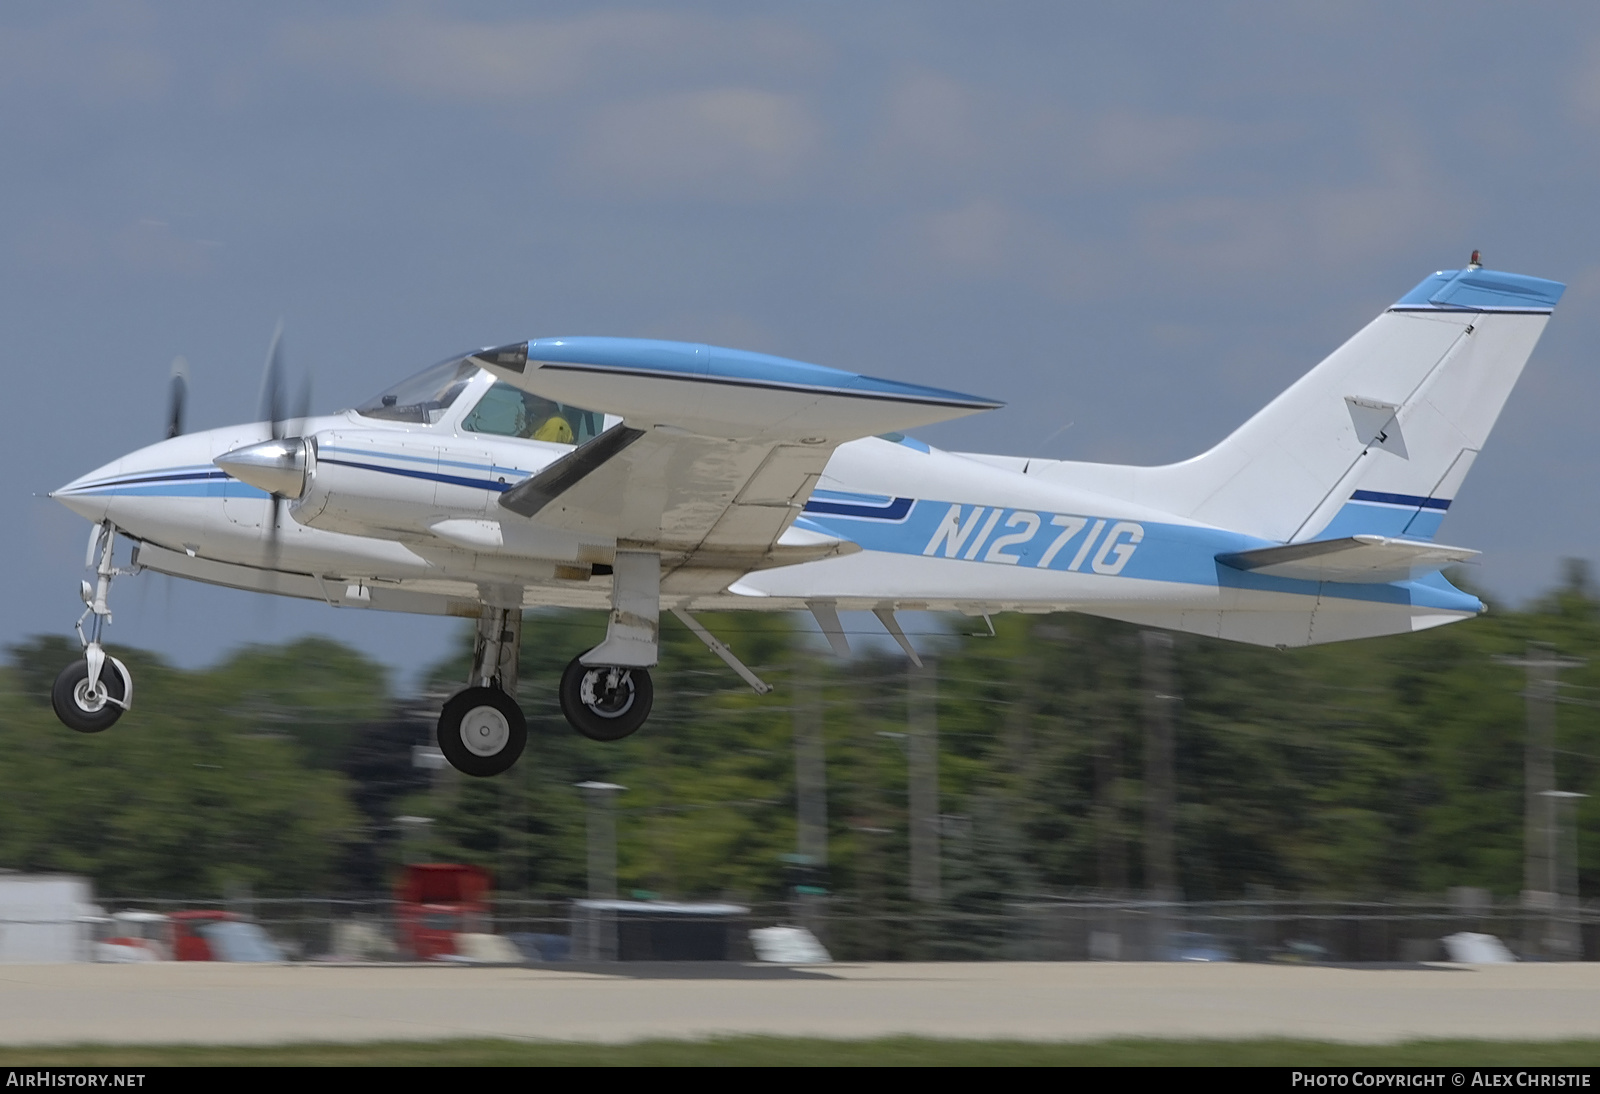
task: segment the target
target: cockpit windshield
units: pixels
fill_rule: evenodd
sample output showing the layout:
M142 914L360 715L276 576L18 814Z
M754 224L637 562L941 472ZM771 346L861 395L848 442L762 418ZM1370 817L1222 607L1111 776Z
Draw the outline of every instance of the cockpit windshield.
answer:
M481 433L566 444L582 444L604 429L603 415L547 400L503 382L496 382L462 421L462 429Z
M480 366L468 356L441 362L395 385L368 402L356 408L356 412L366 417L429 424L437 421L479 371Z

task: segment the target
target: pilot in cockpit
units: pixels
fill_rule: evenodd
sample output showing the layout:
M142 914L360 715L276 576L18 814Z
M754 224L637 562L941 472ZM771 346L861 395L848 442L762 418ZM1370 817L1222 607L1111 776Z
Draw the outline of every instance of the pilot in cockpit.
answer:
M482 398L463 424L465 428L472 431L563 444L575 444L575 431L558 404L503 383L496 383Z

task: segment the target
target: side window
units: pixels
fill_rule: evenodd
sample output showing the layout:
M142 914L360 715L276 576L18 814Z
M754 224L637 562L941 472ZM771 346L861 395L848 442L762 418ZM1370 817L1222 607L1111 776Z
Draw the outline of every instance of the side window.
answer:
M602 428L602 415L549 401L505 383L496 382L463 421L463 429L482 433L565 444L581 444L595 436Z

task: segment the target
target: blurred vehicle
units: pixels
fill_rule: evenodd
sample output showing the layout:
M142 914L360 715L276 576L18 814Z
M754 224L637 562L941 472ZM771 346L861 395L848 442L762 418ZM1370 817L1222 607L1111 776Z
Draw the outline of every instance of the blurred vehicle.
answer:
M385 961L395 959L396 947L387 929L378 923L358 917L352 920L334 923L332 931L332 951L322 959L329 960L360 961Z
M528 932L519 932L507 936L518 949L525 960L535 962L546 962L565 961L571 958L571 939L569 935Z
M575 959L611 961L722 961L743 959L744 926L751 909L747 906L722 902L686 903L665 901L575 900L571 906L571 952Z
M210 953L210 960L233 962L280 962L286 959L283 949L269 937L259 924L236 919L221 919L197 924L194 931L200 936Z
M1518 960L1499 939L1492 935L1469 932L1460 932L1441 939L1451 963L1476 964L1488 964L1511 963Z
M1176 932L1169 936L1167 960L1176 961L1211 962L1232 962L1238 959L1220 938L1214 935L1198 932Z
M141 911L123 911L107 916L93 917L94 931L93 958L96 962L113 963L137 963L172 960L172 926L170 917L160 913Z
M231 912L213 909L196 909L165 914L145 911L122 911L109 916L86 917L94 934L93 959L98 962L127 963L173 960L186 961L273 962L286 959L282 947L271 940L262 927Z
M1272 955L1272 960L1281 963L1319 963L1328 961L1330 956L1326 947L1314 942L1299 940L1289 940L1285 942L1283 950Z
M832 957L811 931L803 927L778 925L772 927L750 930L750 938L758 960L767 963L793 965L831 963Z
M416 960L435 960L454 956L457 952L457 934L482 934L488 918L487 896L490 876L480 867L457 864L413 864L406 867L397 888L396 922L398 947L402 956Z
M171 914L170 918L172 926L171 946L173 958L179 961L203 961L222 960L214 952L208 940L207 929L214 923L237 921L239 917L233 913L221 910L201 909L180 911Z

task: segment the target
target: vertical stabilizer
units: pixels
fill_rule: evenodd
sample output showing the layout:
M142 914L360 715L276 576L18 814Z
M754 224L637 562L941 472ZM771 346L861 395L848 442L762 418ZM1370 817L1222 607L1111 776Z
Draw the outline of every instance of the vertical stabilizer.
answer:
M1433 535L1489 433L1563 291L1561 283L1473 267L1428 277L1213 449L1184 463L1146 468L1032 460L1027 472L1120 496L1212 524L1284 543L1368 533L1425 540Z

